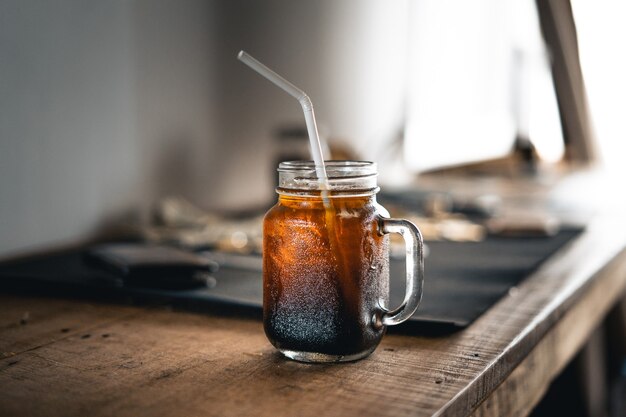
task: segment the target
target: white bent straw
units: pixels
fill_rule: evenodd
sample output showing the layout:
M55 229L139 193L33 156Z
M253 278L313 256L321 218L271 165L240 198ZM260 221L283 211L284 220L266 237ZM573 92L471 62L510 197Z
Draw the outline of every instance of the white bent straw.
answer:
M302 107L308 132L312 156L315 163L316 174L320 183L320 188L324 189L328 187L328 179L326 173L320 140L318 133L312 102L306 93L260 62L241 49L238 55L238 59L298 100Z

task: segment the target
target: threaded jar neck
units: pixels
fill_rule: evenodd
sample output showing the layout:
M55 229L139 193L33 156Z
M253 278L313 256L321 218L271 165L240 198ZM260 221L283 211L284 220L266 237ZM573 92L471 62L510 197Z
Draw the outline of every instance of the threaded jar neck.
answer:
M329 197L348 197L372 195L376 194L379 189L377 185L377 167L374 162L364 161L325 161L328 180ZM279 176L279 184L276 190L280 195L320 195L321 186L316 174L314 161L289 161L280 163L278 168Z

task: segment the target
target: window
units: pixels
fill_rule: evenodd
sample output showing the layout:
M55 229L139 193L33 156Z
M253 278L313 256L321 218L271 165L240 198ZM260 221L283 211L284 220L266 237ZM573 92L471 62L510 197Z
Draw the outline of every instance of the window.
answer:
M504 156L511 151L516 137L530 139L542 160L556 162L563 156L564 145L556 97L548 57L541 33L535 1L495 0L420 0L411 3L410 13L409 68L409 92L406 131L404 144L406 165L415 172Z

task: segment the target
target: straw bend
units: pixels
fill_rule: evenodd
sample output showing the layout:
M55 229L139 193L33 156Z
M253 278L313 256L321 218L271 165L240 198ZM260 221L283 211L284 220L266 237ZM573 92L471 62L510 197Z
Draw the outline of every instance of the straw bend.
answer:
M329 188L322 151L321 143L317 129L313 108L312 101L306 93L260 62L244 51L242 50L237 55L238 59L283 90L298 100L301 105L303 110L311 147L311 152L316 168L316 172L320 183L320 187L325 204L328 205L328 196L325 190Z
M304 95L298 98L297 98L302 107L304 111L313 111L313 107L312 102L308 95L304 94Z
M261 75L273 83L298 100L304 111L312 111L313 109L312 101L305 92L266 66L244 51L242 49L238 54L238 59L253 69Z

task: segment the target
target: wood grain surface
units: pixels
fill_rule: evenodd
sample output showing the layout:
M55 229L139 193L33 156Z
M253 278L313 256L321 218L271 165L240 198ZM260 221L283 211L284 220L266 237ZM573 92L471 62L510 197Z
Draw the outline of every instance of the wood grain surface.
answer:
M590 225L587 230L465 330L448 336L428 337L393 332L386 335L378 349L366 360L340 365L306 365L283 359L266 340L260 320L212 315L198 315L174 311L0 294L0 416L138 416L201 416L449 416L527 416L547 387L626 290L626 227L617 219L603 218Z

